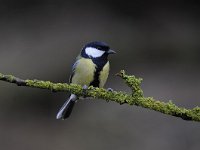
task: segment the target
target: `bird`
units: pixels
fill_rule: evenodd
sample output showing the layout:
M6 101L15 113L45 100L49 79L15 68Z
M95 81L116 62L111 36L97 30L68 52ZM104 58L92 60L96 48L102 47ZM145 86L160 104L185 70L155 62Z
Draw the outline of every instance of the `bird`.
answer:
M87 43L82 49L80 53L77 57L75 62L72 67L72 71L69 79L69 83L77 84L82 86L82 87L86 88L89 86L103 88L107 80L109 74L110 66L108 58L108 55L117 53L109 47L105 42L93 41L94 42ZM78 96L72 93L71 94L68 99L63 105L58 112L56 118L64 120L69 117L76 102L78 98Z

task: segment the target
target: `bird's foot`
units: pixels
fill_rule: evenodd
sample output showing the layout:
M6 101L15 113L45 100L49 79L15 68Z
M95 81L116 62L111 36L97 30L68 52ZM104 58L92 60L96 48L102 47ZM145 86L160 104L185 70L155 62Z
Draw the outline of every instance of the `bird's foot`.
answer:
M81 88L83 88L83 97L86 98L88 86L86 85L85 85Z
M107 88L107 91L111 92L115 91L111 88Z

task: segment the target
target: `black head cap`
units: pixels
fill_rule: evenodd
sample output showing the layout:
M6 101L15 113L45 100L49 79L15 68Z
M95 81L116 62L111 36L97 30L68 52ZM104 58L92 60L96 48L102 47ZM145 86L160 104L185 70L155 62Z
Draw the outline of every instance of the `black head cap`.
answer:
M93 42L89 42L91 43L86 44L84 48L91 47L95 48L99 50L107 51L111 48L108 46L109 45L103 42L95 41Z

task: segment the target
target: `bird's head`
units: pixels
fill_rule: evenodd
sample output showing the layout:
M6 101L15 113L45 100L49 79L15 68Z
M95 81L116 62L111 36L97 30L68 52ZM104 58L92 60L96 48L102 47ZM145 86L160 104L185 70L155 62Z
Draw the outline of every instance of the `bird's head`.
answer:
M95 59L98 58L96 59L101 58L107 58L109 54L115 54L116 52L110 49L110 48L106 43L102 42L91 42L87 44L86 44L82 50L81 52L81 56L87 58Z

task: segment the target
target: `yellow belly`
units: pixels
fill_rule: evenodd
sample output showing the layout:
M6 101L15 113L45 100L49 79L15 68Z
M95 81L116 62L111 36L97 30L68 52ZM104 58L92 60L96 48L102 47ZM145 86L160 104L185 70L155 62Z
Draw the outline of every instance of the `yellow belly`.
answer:
M92 61L91 59L82 58L78 60L80 62L78 62L76 67L75 69L75 73L73 77L72 78L72 83L77 84L84 86L85 85L89 86L92 81L93 81L94 75L95 65Z
M72 78L71 82L75 84L78 84L82 86L87 85L88 87L93 80L94 78L94 73L96 70L96 66L92 61L91 59L82 58L80 59L79 59L75 69L75 72ZM109 73L109 61L108 61L100 72L99 75L99 87L101 87L102 88L105 84L107 80Z
M101 72L100 70L100 73L99 80L100 78L99 82L100 80L99 87L101 87L102 88L105 84L107 80L109 74L109 70L110 66L109 65L109 61L108 61L103 68Z

